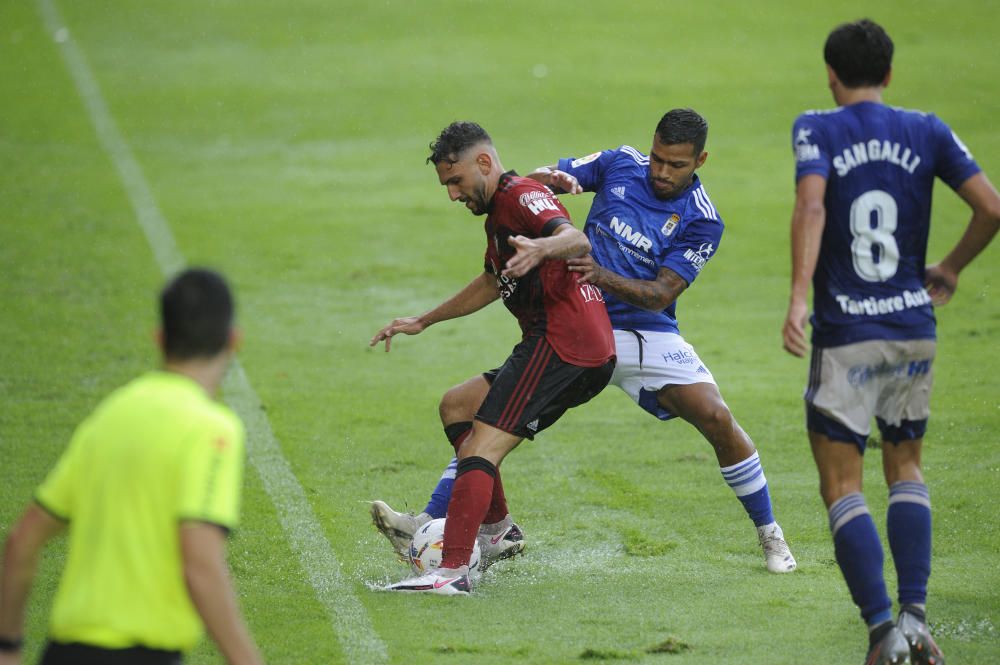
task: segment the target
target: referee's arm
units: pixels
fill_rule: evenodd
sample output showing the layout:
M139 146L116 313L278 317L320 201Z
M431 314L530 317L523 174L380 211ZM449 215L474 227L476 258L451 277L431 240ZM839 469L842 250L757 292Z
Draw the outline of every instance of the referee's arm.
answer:
M227 662L233 665L263 665L263 660L239 612L225 557L226 531L220 526L204 522L186 521L180 525L180 537L185 579L190 596L209 633Z
M25 608L27 600L36 572L40 554L46 542L62 531L66 524L49 513L35 502L26 509L24 514L11 531L6 541L2 569L0 573L0 643L4 644L0 652L0 665L20 662L20 645L23 639Z

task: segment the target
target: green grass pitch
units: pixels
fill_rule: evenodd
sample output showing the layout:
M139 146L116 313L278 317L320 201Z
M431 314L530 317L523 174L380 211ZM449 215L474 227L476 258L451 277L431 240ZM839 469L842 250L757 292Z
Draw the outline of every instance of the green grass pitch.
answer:
M269 663L384 663L861 663L864 631L835 563L801 415L807 365L779 348L788 277L788 223L794 194L789 125L800 110L830 107L821 44L835 23L868 15L884 24L896 42L896 71L885 101L935 111L960 134L994 182L1000 182L1000 66L994 46L1000 6L987 1L810 3L529 2L176 0L56 2L70 31L187 262L220 267L237 287L246 342L240 359L309 510L340 570L316 570L253 464L248 465L242 525L229 553L246 617ZM521 170L628 142L645 151L662 112L691 105L710 119L709 159L700 173L728 227L718 256L678 306L683 332L710 365L728 402L761 451L777 513L801 568L787 577L766 574L751 525L719 476L710 447L684 423L659 424L613 388L513 453L504 468L508 498L530 541L526 557L494 567L470 599L402 597L371 590L404 572L368 521L366 501L377 498L419 510L450 453L435 417L438 398L448 387L502 360L517 338L516 324L500 306L395 342L391 355L367 349L369 336L392 317L418 313L452 294L481 269L482 222L450 203L425 160L428 142L452 119L476 119L493 134L505 166ZM79 422L108 391L155 363L153 296L163 277L129 200L129 187L101 144L54 34L44 26L40 0L0 2L0 538L7 531ZM939 311L940 344L924 468L936 510L929 616L950 663L1000 663L1000 359L1000 274L993 246L964 275L954 302ZM64 549L59 541L47 550L31 605L26 663L37 656ZM969 213L943 186L935 204L930 259L940 258L963 230ZM886 497L876 450L867 461L867 498L883 532ZM188 660L195 665L221 663L213 647L204 642ZM576 221L584 221L589 196L566 202Z

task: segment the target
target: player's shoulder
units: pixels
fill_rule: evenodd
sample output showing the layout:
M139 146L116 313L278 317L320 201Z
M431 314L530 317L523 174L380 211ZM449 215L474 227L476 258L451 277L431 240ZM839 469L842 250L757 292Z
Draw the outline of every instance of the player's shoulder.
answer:
M707 224L716 225L721 229L723 225L722 219L711 199L701 179L696 174L691 185L683 195L685 199L684 204L683 216L688 219L696 218Z
M649 163L649 157L634 147L626 144L609 151L611 159L615 162L631 166L646 167Z

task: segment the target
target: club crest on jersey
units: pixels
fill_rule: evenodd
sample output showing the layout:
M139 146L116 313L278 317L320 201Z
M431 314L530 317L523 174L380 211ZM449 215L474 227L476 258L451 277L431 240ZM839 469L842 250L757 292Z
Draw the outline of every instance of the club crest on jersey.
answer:
M587 164L597 159L601 154L600 152L596 152L586 156L576 159L571 162L571 167L574 168Z
M661 229L662 234L668 237L672 235L680 221L680 217L676 213L671 215L669 219L665 223Z

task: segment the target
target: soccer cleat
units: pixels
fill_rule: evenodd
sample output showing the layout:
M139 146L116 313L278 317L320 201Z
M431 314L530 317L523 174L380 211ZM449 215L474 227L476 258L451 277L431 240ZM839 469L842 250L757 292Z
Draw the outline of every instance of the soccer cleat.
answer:
M910 648L906 639L898 628L892 626L879 641L872 646L867 655L864 665L898 665L911 664L910 655Z
M516 556L524 552L525 545L523 533L519 526L512 522L509 517L496 525L483 525L477 537L481 554L479 572L483 572L496 562Z
M415 532L422 523L417 516L407 513L395 512L389 505L382 501L376 500L371 503L370 512L375 527L388 539L400 560L404 562L408 562L409 547Z
M797 564L783 536L782 530L776 522L757 528L759 541L765 555L767 568L771 573L787 573L796 570Z
M914 665L943 665L945 661L942 652L933 639L925 622L921 616L922 612L918 614L908 610L908 606L904 606L901 610L897 623L897 627L909 644L911 660Z
M392 591L427 593L452 596L457 595L469 595L471 591L471 583L467 566L456 570L440 568L429 571L425 574L410 578L394 584L389 585L386 589Z

